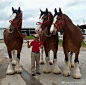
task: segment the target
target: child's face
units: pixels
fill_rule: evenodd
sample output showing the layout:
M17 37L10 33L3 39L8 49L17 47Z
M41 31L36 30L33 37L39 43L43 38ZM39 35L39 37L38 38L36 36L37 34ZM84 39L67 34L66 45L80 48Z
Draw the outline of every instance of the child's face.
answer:
M38 37L34 37L36 38L34 39L38 41L40 39Z

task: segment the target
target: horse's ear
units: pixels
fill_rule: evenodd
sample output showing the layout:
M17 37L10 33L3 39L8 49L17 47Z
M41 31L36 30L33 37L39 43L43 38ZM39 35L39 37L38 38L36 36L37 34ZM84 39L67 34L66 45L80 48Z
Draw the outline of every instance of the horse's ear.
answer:
M19 6L18 10L19 14L21 12L20 8Z
M48 14L48 9L46 7L46 14Z
M59 8L59 12L62 14L61 8Z
M57 9L55 7L54 11L56 15L57 13Z
M43 12L40 8L40 12L43 13Z
M12 6L12 10L14 14L14 8Z

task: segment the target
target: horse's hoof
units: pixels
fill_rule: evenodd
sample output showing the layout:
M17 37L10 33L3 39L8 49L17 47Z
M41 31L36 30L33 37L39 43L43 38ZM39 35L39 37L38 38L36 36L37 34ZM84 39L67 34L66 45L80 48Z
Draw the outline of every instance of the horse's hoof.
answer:
M12 75L16 72L12 71L7 71L6 74L8 75Z
M75 67L74 66L74 64L71 64L71 68Z
M51 72L44 72L45 74L49 74Z
M75 79L81 79L82 75L80 74L74 74L73 77Z
M60 73L53 73L56 75L62 74Z
M67 73L66 71L64 74L63 72L63 76L68 77L66 76L70 76L70 72Z
M53 62L51 61L48 62L50 63L48 64L53 65Z
M42 65L44 64L44 61L41 61L39 62L41 66Z

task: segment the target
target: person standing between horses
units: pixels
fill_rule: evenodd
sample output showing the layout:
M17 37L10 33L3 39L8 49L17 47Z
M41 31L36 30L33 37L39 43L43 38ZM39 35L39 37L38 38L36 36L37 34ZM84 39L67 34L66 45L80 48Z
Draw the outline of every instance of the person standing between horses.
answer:
M35 60L36 62L36 74L40 75L39 68L39 64L40 56L40 52L39 52L41 47L42 49L43 47L42 43L43 42L39 41L39 34L35 34L34 36L35 38L29 45L29 40L28 43L28 47L29 49L32 45L31 59L31 72L32 76L35 76Z

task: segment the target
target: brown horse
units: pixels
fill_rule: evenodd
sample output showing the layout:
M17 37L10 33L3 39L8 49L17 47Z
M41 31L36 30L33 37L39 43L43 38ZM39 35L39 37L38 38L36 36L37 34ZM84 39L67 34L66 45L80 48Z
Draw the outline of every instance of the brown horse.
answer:
M20 54L22 47L23 42L23 38L20 36L21 32L22 20L22 13L20 9L20 6L18 10L15 9L15 11L13 7L12 6L13 15L12 13L11 20L9 21L10 25L9 28L5 30L3 34L4 36L4 41L7 47L7 49L9 57L9 64L7 70L7 72L5 73L9 74L13 74L15 72L19 73L22 72L22 69L19 62L20 58ZM12 64L12 58L11 51L13 50L17 50L17 63L16 61L15 65L16 63L15 70L13 69Z
M50 34L50 28L53 21L53 16L51 12L50 11L49 13L47 8L46 11L41 11L40 9L41 13L39 18L39 22L37 22L37 26L35 30L36 32L36 33L40 34L40 37L44 47L46 56L45 61L46 59L45 67L44 65L43 72L45 73L49 73L50 71L49 61L48 63L49 60L49 56L50 58L54 57L53 62L54 60L54 66L52 72L56 74L62 73L61 72L58 66L57 61L57 57L58 43L58 33L57 32L54 34Z
M53 23L50 30L51 34L53 31L57 31L55 30L59 31L59 29L63 29L64 34L63 35L63 48L65 56L65 66L63 70L63 75L65 76L69 76L70 74L70 57L69 59L70 55L70 52L74 52L75 54L75 59L74 72L73 77L76 78L81 78L81 75L79 67L79 62L78 57L82 41L82 33L79 27L75 26L71 20L67 15L63 14L60 8L59 7L59 11L58 13L56 9L55 8L55 13Z

